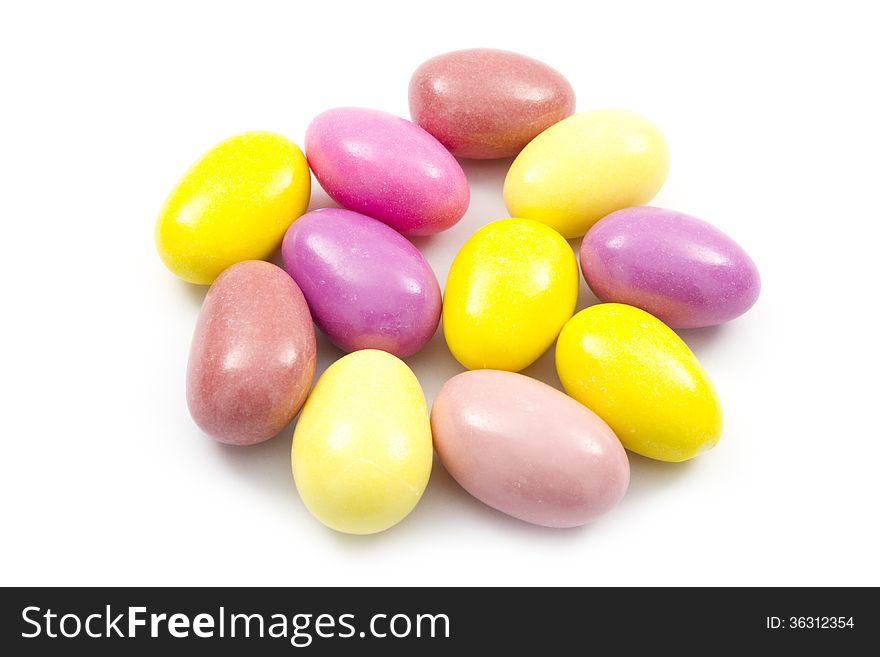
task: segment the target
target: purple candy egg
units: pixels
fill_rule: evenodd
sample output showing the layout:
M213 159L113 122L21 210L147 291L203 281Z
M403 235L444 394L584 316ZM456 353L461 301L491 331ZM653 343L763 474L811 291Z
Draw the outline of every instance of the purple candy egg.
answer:
M340 205L375 218L406 235L431 235L449 228L460 220L468 208L470 197L468 182L460 165L441 143L430 134L410 121L381 111L358 108L338 108L323 112L312 121L308 128L305 141L308 163L324 190Z
M316 210L303 215L290 226L284 238L281 251L285 269L302 290L316 324L338 347L348 352L363 349L380 349L402 358L417 352L435 333L441 313L441 293L436 276L418 249L396 231L379 221L349 210L328 208Z
M601 301L629 304L645 310L673 328L693 328L717 325L731 320L745 313L757 300L760 290L760 278L757 268L746 252L728 236L708 223L680 212L652 207L631 207L611 213L595 224L586 235L580 248L580 263L587 283Z

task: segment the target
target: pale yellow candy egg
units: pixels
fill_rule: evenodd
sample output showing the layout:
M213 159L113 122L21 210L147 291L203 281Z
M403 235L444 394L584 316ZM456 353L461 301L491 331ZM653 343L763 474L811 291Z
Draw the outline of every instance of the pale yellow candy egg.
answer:
M664 137L655 125L638 113L615 109L602 109L575 114L544 130L523 149L511 165L504 183L504 200L511 215L541 221L568 238L580 237L598 220L614 211L647 203L659 191L667 176L669 161L668 149Z
M322 523L338 531L355 534L369 534L382 531L400 522L415 506L421 497L430 476L433 455L431 432L426 401L416 376L402 360L384 351L362 350L346 355L329 367L319 379L303 409L295 429L292 451L292 469L297 488L307 508Z

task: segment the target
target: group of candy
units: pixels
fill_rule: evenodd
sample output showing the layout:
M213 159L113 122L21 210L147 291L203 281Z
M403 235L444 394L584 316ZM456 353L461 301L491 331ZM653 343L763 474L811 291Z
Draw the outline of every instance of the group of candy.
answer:
M350 533L377 533L401 521L419 501L430 475L434 448L451 475L476 498L512 516L544 526L569 527L587 523L614 507L628 489L629 465L625 449L662 461L688 460L717 443L722 429L721 408L707 374L672 328L711 326L738 317L755 302L761 285L753 262L735 242L705 222L674 211L642 206L661 188L668 170L668 150L662 134L643 116L619 109L574 113L574 92L563 76L543 63L511 52L477 49L445 54L425 62L411 78L409 98L413 122L374 110L340 107L320 114L307 129L305 155L285 137L265 132L246 133L221 142L193 166L170 195L157 223L157 246L167 267L189 282L211 285L198 318L187 371L187 403L195 422L221 442L248 446L276 436L302 408L293 437L292 464L295 483L309 511L330 527ZM450 268L444 294L421 252L405 236L437 234L459 221L469 205L469 184L455 156L470 158L515 157L503 185L511 217L486 224L464 243ZM468 370L442 385L429 415L419 380L401 359L415 353L434 335L441 318L449 350ZM567 394L518 373L555 343L557 371ZM313 321L346 355L330 366L310 392L317 358ZM577 262L566 239L585 235L580 247L580 265L589 287L604 302L574 314L578 290ZM310 198L310 169L338 207L305 212ZM280 246L284 268L266 262Z

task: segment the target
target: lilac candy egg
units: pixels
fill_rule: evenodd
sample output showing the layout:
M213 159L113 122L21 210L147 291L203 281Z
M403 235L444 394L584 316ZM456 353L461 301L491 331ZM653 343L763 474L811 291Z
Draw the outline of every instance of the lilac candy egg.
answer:
M630 470L625 450L610 427L590 409L548 385L520 374L496 370L474 370L457 375L445 383L436 396L431 413L431 424L435 448L444 466L456 481L477 499L509 515L534 524L551 527L574 527L590 522L612 509L622 498L629 484Z
M760 289L760 278L757 268L746 252L728 236L708 223L680 212L652 207L633 207L614 212L601 219L586 234L580 249L580 262L587 284L601 301L629 304L645 310L673 328L693 328L717 325L731 320L745 313L757 300Z
M306 153L309 165L326 193L342 206L378 219L405 235L431 235L449 228L461 219L468 207L470 196L468 184L461 166L437 139L415 124L402 118L376 110L357 108L338 108L323 112L312 121L306 133Z
M386 351L400 357L406 357L418 351L434 334L438 324L442 305L440 288L434 273L418 249L393 229L372 218L349 210L328 208L308 212L292 224L284 238L281 249L284 267L303 292L315 322L334 344L347 352L372 348Z

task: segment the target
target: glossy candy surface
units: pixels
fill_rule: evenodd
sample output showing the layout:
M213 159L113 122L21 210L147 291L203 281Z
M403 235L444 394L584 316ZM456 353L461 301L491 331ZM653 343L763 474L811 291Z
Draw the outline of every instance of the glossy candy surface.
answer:
M309 164L326 193L342 206L378 219L405 235L430 235L447 229L459 221L468 207L470 195L467 179L458 162L433 136L408 120L377 110L347 107L328 110L317 116L309 126L306 136L306 151Z
M404 237L382 222L349 210L328 208L309 212L294 223L287 232L282 247L283 266L303 290L315 322L334 343L345 351L372 348L387 351L399 357L406 357L418 351L433 335L439 322L441 309L441 292L435 275L418 249Z
M431 413L431 422L436 450L446 469L467 491L488 505L517 518L547 527L571 527L588 523L613 508L626 492L629 480L629 463L622 445L607 424L586 407L548 385L522 375L498 370L477 370L460 374L446 382L436 396Z
M456 156L482 159L514 156L541 131L572 114L575 106L575 94L569 82L558 72L540 61L509 51L481 48L450 52L430 59L418 68L410 81L409 92L410 111L414 121L434 136Z
M165 202L156 225L156 244L162 260L173 273L191 283L210 284L221 272L234 263L251 259L267 259L277 249L288 226L305 211L309 201L311 178L305 157L295 144L282 136L267 132L249 132L229 138L206 153L183 177Z
M517 371L527 367L548 349L575 309L578 287L577 265L569 243L546 225L527 219L510 218L493 222L480 229L466 241L452 263L446 285L443 308L444 333L450 350L457 360L470 370L486 368Z
M292 468L298 490L307 508L324 524L339 531L356 534L370 534L389 528L409 514L421 497L430 475L433 455L428 411L421 387L413 372L399 359L383 351L365 350L349 354L332 364L319 379L297 422L292 449Z
M547 224L567 238L582 236L597 220L616 210L646 203L658 192L666 179L669 159L666 142L659 130L642 115L625 110L606 109L578 113L548 128L529 143L515 159L509 170L504 183L504 199L511 216L531 218Z
M606 421L627 449L651 458L672 462L687 460L714 446L720 437L722 429L722 412L714 388L705 371L687 346L670 328L643 310L623 304L599 304L579 312L563 328L556 346L556 362L559 378L569 395L587 406Z
M642 308L673 328L692 328L716 325L732 320L747 311L756 302L760 289L760 277L752 260L742 248L725 234L708 223L682 213L653 207L635 207L617 211L603 218L590 229L580 247L580 262L586 281L597 297L604 301L624 303Z
M263 261L244 261L231 266L218 277L206 295L194 333L187 371L187 401L192 417L203 430L221 442L240 445L254 444L273 437L290 422L305 400L314 376L316 353L314 328L305 299L296 284L281 268Z

